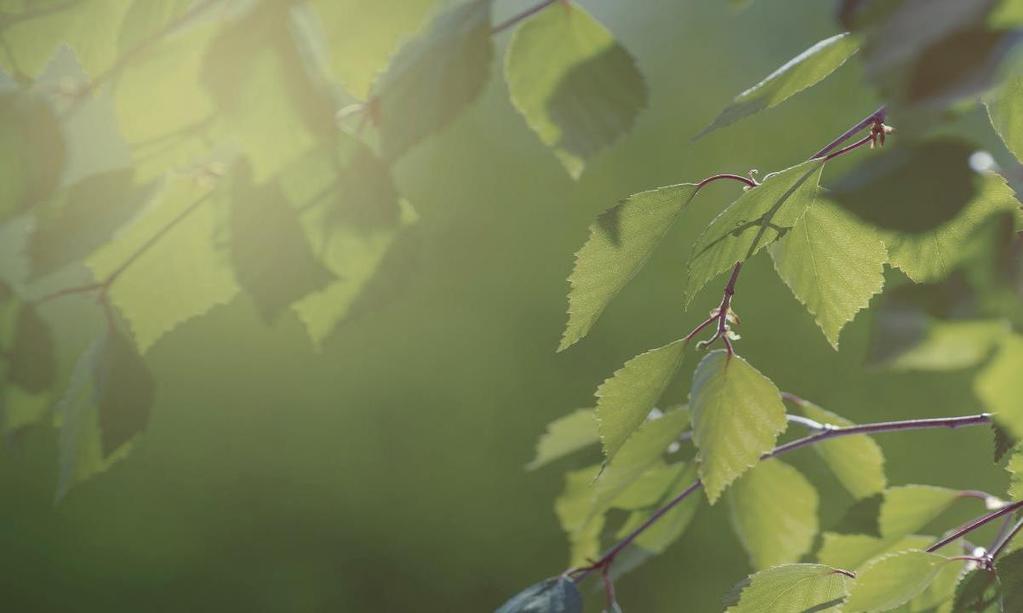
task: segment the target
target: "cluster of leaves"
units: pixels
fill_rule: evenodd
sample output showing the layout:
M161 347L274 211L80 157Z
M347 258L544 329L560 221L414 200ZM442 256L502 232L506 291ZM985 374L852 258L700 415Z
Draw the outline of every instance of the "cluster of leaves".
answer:
M850 0L840 3L839 19L850 31L819 42L737 97L699 136L776 105L819 82L855 55L899 126L898 143L872 155L824 191L819 184L828 158L851 150L826 149L808 161L770 175L751 186L710 222L692 246L681 303L686 306L712 281L766 249L777 272L837 351L841 329L893 280L876 309L869 360L882 368L944 371L981 366L976 393L993 415L1010 471L1023 471L1023 450L1006 453L1023 434L1022 373L1023 217L1018 196L1023 146L1023 71L1009 53L1020 38L1023 13L1018 2L879 2ZM772 381L729 348L706 354L693 373L687 405L657 410L682 361L689 339L679 339L630 359L597 389L595 409L579 410L552 423L541 439L532 469L599 442L605 456L601 463L567 473L554 509L570 543L570 565L586 569L613 561L612 577L664 550L683 533L699 502L693 497L671 503L687 487L702 487L711 506L724 498L732 524L756 572L725 601L728 611L880 611L1013 611L1023 597L1023 553L1006 554L989 569L961 553L962 541L925 551L936 540L930 524L957 501L979 498L992 510L1008 504L990 495L927 485L888 486L880 448L865 434L815 444L821 460L857 502L834 528L820 532L817 491L797 469L771 456L790 422L824 429L851 425L845 418L779 391ZM695 198L704 183L683 183L634 194L600 215L578 253L570 281L568 322L558 350L565 350L586 336L608 304L638 271ZM947 136L946 122L982 102L1007 151L1001 173L979 166L975 143ZM666 506L670 511L633 539L633 530ZM575 611L569 605L506 611ZM1023 493L1020 476L1008 494L1015 500ZM607 544L626 543L620 555ZM786 399L800 414L786 414ZM734 286L725 289L727 308Z
M291 312L303 323L314 345L325 343L337 326L385 298L408 274L418 244L417 213L401 194L392 171L401 158L464 112L486 85L495 53L494 34L515 25L504 65L510 94L526 121L576 178L589 158L624 135L646 103L646 86L631 56L598 21L575 3L547 1L503 25L492 26L491 0L468 0L442 10L389 57L398 35L378 43L381 63L369 74L352 63L349 5L329 0L14 0L0 3L0 151L4 188L0 201L0 241L5 247L2 271L2 431L10 436L31 424L50 419L60 428L60 497L75 483L123 456L146 425L157 392L144 354L175 327L245 293L268 324ZM91 345L54 332L68 313L54 305L70 294L96 298L105 321Z

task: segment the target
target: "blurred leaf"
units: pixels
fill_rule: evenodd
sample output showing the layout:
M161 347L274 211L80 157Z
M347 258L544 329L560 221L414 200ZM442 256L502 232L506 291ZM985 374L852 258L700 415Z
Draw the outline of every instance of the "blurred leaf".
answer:
M497 609L495 613L582 613L582 597L577 588L574 581L563 576L545 580L526 589L515 596Z
M639 427L655 405L674 376L682 360L685 347L683 341L676 341L662 347L648 351L631 359L598 387L596 393L597 403L595 411L598 429L606 458L612 460L632 433Z
M206 312L215 305L226 304L237 294L238 288L226 252L217 246L215 236L223 227L226 210L224 196L188 177L170 177L152 205L135 221L88 259L87 263L97 278L104 279L128 264L110 287L109 298L128 321L140 352L145 352L165 334L181 323Z
M375 77L386 65L399 43L420 27L437 4L437 0L377 0L373 2L364 2L360 0L311 0L310 4L319 16L329 47L329 53L332 70L348 91L359 98L366 98Z
M953 607L953 613L1002 613L1003 609L1000 583L996 573L980 568L971 571L960 581L956 589Z
M1023 370L1023 337L1015 334L1004 336L1000 348L993 358L974 381L974 390L988 412L992 412L996 421L1007 429L1014 438L1023 438L1023 407L1018 400L1023 397L1023 377L1018 376Z
M131 3L124 0L81 0L77 1L59 0L8 0L4 5L4 19L3 38L7 52L0 54L0 67L12 74L34 77L41 72L57 47L62 43L71 47L86 71L95 76L112 66L119 54L118 37L110 34L120 28Z
M714 219L695 242L688 265L688 279L684 301L686 308L705 284L719 274L748 259L789 231L803 213L814 201L817 195L820 175L823 169L823 161L813 160L764 177L762 185L747 191Z
M254 180L262 182L297 160L320 141L331 142L337 131L334 118L335 106L325 86L311 76L293 40L289 27L288 3L258 3L235 22L224 28L207 48L200 79L221 112L221 116L252 165Z
M886 485L886 478L884 470L884 458L881 448L869 435L854 435L824 441L813 445L814 449L840 482L853 497L859 499L867 497L882 491ZM851 421L811 403L799 403L799 407L805 416L820 423L841 427L846 427L854 425Z
M998 464L1010 450L1016 445L1016 441L1012 438L1004 428L997 423L992 423L991 428L993 436L993 461Z
M254 184L247 165L240 165L235 175L230 211L231 244L230 252L239 285L252 295L264 320L272 321L287 307L304 296L327 287L336 277L316 258L304 233L296 212L289 204L277 183Z
M1023 452L1017 447L1010 456L1005 468L1010 474L1010 482L1008 492L1008 496L1012 499L1018 499L1023 498Z
M749 557L752 568L763 569L779 564L796 561L811 549L818 529L818 495L816 490L798 470L776 459L770 459L761 462L737 479L727 493L728 506L732 525Z
M550 7L518 26L510 42L505 61L505 73L512 102L544 143L551 147L573 178L578 178L589 158L616 141L631 129L638 114L647 104L647 88L633 58L605 27L576 3L564 3L559 7Z
M123 55L134 51L141 45L149 42L166 27L177 19L185 15L190 7L196 3L192 0L133 0L124 16L120 29L118 40L119 51Z
M995 78L1000 62L1020 39L1018 32L1006 30L990 30L985 27L976 27L954 33L930 46L923 51L910 72L905 94L908 103L916 105L945 106L968 96L974 95L988 88Z
M830 343L837 351L840 331L861 310L867 307L872 296L880 292L884 284L884 265L887 260L887 252L876 231L828 202L818 202L807 208L786 236L771 246L770 252L778 273L800 301L814 317Z
M603 510L596 507L596 495L593 483L600 471L599 465L565 473L565 485L562 492L554 502L554 509L563 530L568 537L570 548L570 565L582 565L589 559L596 559L600 553L600 538L605 522Z
M851 613L859 611L885 610L899 606L925 590L949 560L943 556L931 553L910 550L886 555L873 560L857 572L857 578L850 589L848 599L842 610Z
M884 498L883 494L879 493L859 500L849 507L836 525L832 527L831 532L842 534L857 534L881 538L880 525L880 508L883 503Z
M786 564L755 573L734 587L729 599L725 601L726 613L804 613L830 610L839 607L848 594L852 579L835 568L817 564Z
M99 353L94 373L102 456L108 457L146 428L155 394L154 380L146 365L130 340L119 332L111 328Z
M850 570L856 570L871 559L884 554L903 551L910 549L922 549L928 547L934 540L931 536L912 535L900 537L882 538L858 534L839 534L831 532L823 532L821 547L817 553L818 560L822 563Z
M995 566L1000 582L1004 611L1017 611L1023 609L1023 550L1017 550L996 560Z
M606 306L641 268L657 245L669 231L683 209L695 196L697 189L696 184L678 184L634 194L601 214L591 226L588 240L576 255L574 269L569 278L569 320L559 346L559 351L567 348L586 335Z
M995 91L992 97L987 103L987 109L992 125L1010 151L1015 155L1016 159L1023 163L1023 75L1016 74L1008 77ZM1023 7L1023 3L1018 5Z
M28 248L34 275L39 276L51 273L69 264L85 258L113 236L120 227L142 210L142 206L152 193L151 185L138 185L133 180L130 168L103 173L84 179L55 197L55 203L40 211Z
M0 195L0 223L36 204L49 198L57 186L63 167L65 144L59 121L53 109L42 97L20 92L0 92L0 182L4 187Z
M866 221L882 228L907 233L921 233L933 230L957 217L977 192L975 181L976 175L969 165L969 157L976 147L964 142L955 140L932 140L921 143L895 145L867 158L856 168L834 184L829 195L844 207ZM927 201L927 207L906 206L906 202Z
M690 496L666 513L654 524L645 530L633 541L633 545L652 555L660 554L682 535L692 520L698 508L700 500L699 496ZM697 478L696 463L689 463L682 466L680 471L676 471L672 486L665 490L663 497L655 502L651 508L632 512L616 534L616 538L624 538L649 519L654 509L661 508L674 498Z
M402 46L386 70L374 84L368 104L369 115L379 127L383 156L390 160L397 158L426 137L454 120L482 91L488 77L493 51L490 33L491 0L471 0L455 6L438 15L427 29Z
M974 233L991 216L1003 212L1010 212L1019 216L1019 204L1013 195L1012 189L999 176L987 175L980 178L979 190L966 206L952 219L929 231L916 234L893 233L886 240L890 263L903 271L909 278L918 283L937 280L948 276L970 251L966 247ZM912 194L913 201L932 202L924 192ZM946 184L944 179L937 184L942 186Z
M698 449L697 459L700 463L700 475L709 500L712 505L730 483L755 465L762 455L773 448L779 434L785 430L787 422L779 391L771 381L737 355L729 357L723 349L710 353L702 360L695 371L690 394L694 441Z
M593 409L579 409L548 424L546 431L540 438L537 444L536 457L525 467L530 470L541 467L572 453L588 446L600 442Z
M630 438L625 442L616 456L605 463L598 477L593 483L598 512L602 512L613 503L617 504L619 495L635 484L650 468L657 468L659 462L672 442L677 440L690 423L690 417L687 409L681 408L668 411L661 417L649 420L641 424ZM655 492L653 498L659 497L664 492Z
M899 537L911 534L923 528L947 509L962 496L961 490L925 485L906 485L888 488L885 492L885 498L880 510L880 524L881 532L884 537Z
M711 124L702 130L695 138L700 138L717 129L731 124L745 117L775 106L801 91L810 87L821 81L846 62L859 48L857 39L848 33L842 33L820 41L787 62L754 86L738 95L714 120Z
M993 12L989 20L990 25L997 27L1014 27L1023 26L1023 3L1018 0L1002 0L998 6Z
M54 343L50 328L31 304L22 304L18 307L14 333L11 345L6 349L9 356L7 376L9 382L30 393L38 394L50 388L54 383L56 376L56 359Z

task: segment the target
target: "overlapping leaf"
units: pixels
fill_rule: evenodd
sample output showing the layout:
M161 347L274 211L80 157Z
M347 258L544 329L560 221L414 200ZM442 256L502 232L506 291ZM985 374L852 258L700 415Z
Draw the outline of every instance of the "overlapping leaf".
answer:
M994 413L996 421L1003 426L1016 438L1023 438L1023 408L1018 401L1023 395L1023 377L1018 376L1023 370L1023 337L1016 334L1004 336L1000 348L994 357L974 381L975 391L984 404L987 410Z
M747 191L714 219L695 242L688 265L688 279L684 302L687 307L702 287L717 275L746 260L787 233L817 196L819 179L823 168L823 161L813 160L764 177L762 185Z
M544 143L551 147L571 175L577 179L589 158L618 139L629 130L647 101L646 85L631 56L614 38L608 30L577 4L565 3L560 7L551 7L518 26L507 50L505 72L512 101Z
M693 425L693 438L699 450L700 475L709 500L713 504L729 484L756 464L762 455L773 448L778 436L786 427L785 410L778 390L773 383L739 356L729 356L723 349L707 354L696 369L690 394L690 407Z
M589 238L576 255L575 267L569 278L569 319L558 350L566 349L586 335L610 301L641 268L660 241L667 233L683 209L695 195L698 187L694 184L678 184L634 194L600 215L596 222L591 225Z
M1016 74L1011 76L1001 83L992 97L987 103L987 107L991 123L1007 147L1022 164L1023 162L1023 75Z
M48 198L55 190L62 170L65 153L64 138L55 111L43 97L20 92L0 92L0 183L5 187L0 193L0 223L5 220Z
M862 611L881 611L894 608L910 600L925 590L938 574L945 564L953 563L943 556L916 550L910 550L883 556L875 559L858 571L856 579L849 591L849 596L842 610L851 613Z
M886 478L884 470L884 457L880 447L872 438L866 435L854 435L823 441L814 445L814 449L835 475L839 481L854 498L861 499L883 491L886 485ZM811 403L800 403L799 407L805 416L820 423L841 427L846 427L854 425L851 421Z
M727 613L802 613L808 611L824 611L838 607L848 594L852 579L839 569L819 564L789 564L763 570L749 577L734 588L732 593L725 603Z
M531 470L538 468L588 446L600 441L593 409L579 409L548 424L546 431L540 438L537 444L536 454L534 458L526 467Z

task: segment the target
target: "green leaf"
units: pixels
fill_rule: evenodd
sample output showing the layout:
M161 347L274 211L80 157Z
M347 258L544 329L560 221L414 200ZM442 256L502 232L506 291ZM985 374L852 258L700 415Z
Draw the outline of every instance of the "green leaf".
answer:
M813 316L832 346L837 350L840 331L861 310L867 307L872 296L880 292L884 284L884 265L888 259L886 249L877 232L828 202L817 202L808 208L783 239L771 246L770 252L777 271L795 295Z
M882 536L891 538L905 536L920 530L946 510L957 500L962 497L962 492L954 489L925 485L907 485L888 488L885 492L885 498L880 510L880 526Z
M995 421L1005 427L1014 438L1023 438L1023 408L1018 400L1023 396L1023 377L1018 376L1023 370L1023 336L1012 334L1004 336L1000 348L994 357L974 380L974 391L988 411L994 413Z
M511 39L505 60L505 73L512 102L544 143L551 147L573 178L578 178L589 158L613 143L630 130L638 113L647 105L647 88L633 58L604 26L577 4L564 3L542 11L519 26Z
M63 166L65 153L64 139L58 119L52 107L40 96L19 91L0 93L0 182L4 187L0 194L0 223L34 205L49 198L57 186Z
M94 373L102 456L108 457L146 428L155 394L155 386L152 375L131 341L116 330L110 330L97 360Z
M600 442L593 410L589 409L579 409L548 424L546 431L540 438L537 444L536 456L526 467L530 470L538 468L588 446Z
M599 509L604 509L617 500L618 496L634 483L650 469L656 467L670 444L677 440L690 423L689 411L685 407L665 412L663 416L645 421L623 445L615 457L606 462L594 484ZM654 492L657 496L663 492Z
M297 160L322 140L330 141L336 132L334 103L326 87L311 76L292 38L288 3L257 3L239 19L220 31L216 39L207 47L200 79L221 112L220 115L250 162L255 181L263 182Z
M1016 442L1000 424L992 422L991 426L993 442L993 460L996 464L1001 462L1005 455L1011 451L1016 444Z
M559 346L559 351L567 348L585 336L608 304L636 274L697 192L696 184L678 184L634 194L601 214L591 226L589 239L576 254L574 269L569 278L569 320Z
M495 613L582 613L582 597L574 581L562 576L560 577L547 579L524 590L498 608Z
M698 449L697 459L700 463L700 474L709 501L713 504L729 484L756 464L762 455L773 448L780 433L784 431L787 425L785 411L778 389L770 380L737 355L729 357L723 349L709 353L696 368L690 395L694 441Z
M792 59L769 75L757 84L738 95L714 120L711 124L702 130L695 138L700 138L717 129L733 123L745 117L775 106L801 91L810 87L821 81L847 61L859 48L857 39L848 33L842 33L820 41Z
M141 44L146 44L157 36L171 23L185 15L189 8L195 3L191 0L134 0L124 16L118 39L119 50L122 55L137 50Z
M309 4L320 18L321 25L329 48L328 53L332 72L350 93L360 98L367 98L373 81L391 58L400 42L418 29L429 16L429 12L437 5L436 0L377 0L373 2L364 2L360 0L311 0Z
M894 370L939 371L957 370L976 366L989 356L1010 329L1005 320L939 320L919 311L895 308L880 308L874 319L875 332L872 337L870 362Z
M650 554L660 554L681 536L692 520L698 508L700 499L696 496L690 496L666 513L654 524L645 530L633 541L633 545ZM696 464L691 463L683 465L673 465L668 469L673 477L668 488L664 490L663 496L646 509L633 511L616 534L617 539L624 538L648 520L654 510L662 507L693 483L697 476Z
M953 613L1000 613L1004 612L1000 582L996 573L980 568L971 571L961 580L956 588L953 604Z
M600 473L600 466L595 465L590 467L566 473L564 490L554 502L554 509L563 530L568 537L570 548L570 565L582 565L589 559L594 559L600 555L600 538L605 522L604 511L596 506L596 493L593 483Z
M731 601L725 601L726 613L804 613L830 610L839 606L848 594L852 579L836 568L817 564L788 564L763 570L750 576L734 588Z
M1019 611L1023 606L1023 550L1017 550L1001 557L997 560L995 566L1000 580L1004 607L1004 611Z
M871 561L857 572L857 577L850 590L848 599L842 610L848 612L885 610L894 608L908 601L926 589L949 560L943 556L916 550L910 550L882 556Z
M1006 465L1006 469L1010 474L1010 483L1008 491L1008 496L1012 499L1018 499L1023 498L1023 452L1017 449L1011 455Z
M884 457L880 446L868 435L854 435L829 440L813 445L814 449L844 487L854 498L862 499L882 491L886 486L886 478L884 470ZM798 404L800 409L806 417L821 423L842 427L853 426L853 422L811 403L807 402Z
M17 311L14 333L9 347L3 347L8 356L7 365L7 378L10 383L29 393L38 394L47 390L52 386L56 377L56 357L53 336L48 325L32 305L23 303L15 307Z
M763 569L779 564L795 561L811 549L818 529L818 495L815 489L798 470L776 459L769 459L758 464L735 481L727 493L731 522L755 569Z
M883 503L884 497L880 492L857 501L846 509L840 520L830 529L834 532L844 534L854 534L881 537L879 518L880 514L880 508Z
M370 116L379 125L381 149L385 158L394 160L429 135L450 123L480 94L488 77L493 51L490 20L491 0L471 0L455 6L438 15L426 30L402 46L386 70L374 84L368 104Z
M597 403L595 411L598 430L606 458L611 461L629 437L644 421L657 402L672 379L681 362L685 347L681 340L646 352L633 358L600 385L596 392Z
M140 351L145 352L165 334L181 323L206 312L214 306L227 303L237 294L238 288L225 251L217 246L215 236L223 224L226 210L223 193L214 191L189 177L170 177L152 205L136 220L89 258L87 263L97 278L104 279L128 264L110 287L109 297L128 322Z
M903 271L909 278L918 283L932 281L946 277L963 259L969 252L963 246L979 226L993 215L1008 211L1018 215L1019 203L1015 198L1012 190L1000 176L986 175L979 179L977 193L955 218L930 231L913 234L893 233L885 239L889 254L889 262ZM943 180L935 182L940 186L946 184ZM918 193L912 197L918 198L922 195Z
M839 534L832 532L823 532L822 545L817 554L818 562L854 571L872 559L880 555L914 549L924 549L934 541L934 537L918 535L884 538L855 534Z
M864 158L859 165L833 184L829 195L844 208L877 227L904 233L915 234L930 232L956 218L977 194L977 174L970 168L969 159L976 146L964 141L944 138L921 142L900 143L884 148L880 153ZM904 204L911 201L928 201L928 207L911 207Z
M130 168L100 174L84 179L56 197L56 202L39 212L37 223L29 242L28 251L34 275L41 276L51 273L69 264L83 259L112 237L119 228L140 211L152 192L150 185L138 185L133 180Z
M817 196L819 179L824 165L822 161L813 160L764 177L762 185L748 190L714 219L695 242L688 266L688 280L684 301L686 308L705 284L719 274L746 260L787 233Z
M942 566L928 587L903 607L909 612L929 612L950 611L954 601L955 591L965 569L961 564L950 563ZM941 554L955 555L963 552L963 545L961 541L954 541L939 550Z
M272 321L288 306L308 294L326 287L336 278L315 256L305 235L295 209L290 207L277 182L254 185L247 165L241 165L234 180L230 212L231 243L230 253L239 285L252 295L263 318Z
M1019 161L1023 164L1023 75L1016 75L1008 77L997 89L987 104L988 114L993 127L1007 147Z

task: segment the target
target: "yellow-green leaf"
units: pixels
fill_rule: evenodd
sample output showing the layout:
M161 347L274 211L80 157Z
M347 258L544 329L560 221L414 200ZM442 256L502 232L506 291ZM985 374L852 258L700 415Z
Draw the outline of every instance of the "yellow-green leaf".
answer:
M994 419L1008 430L1016 438L1023 438L1023 404L1019 403L1023 395L1023 379L1020 375L1023 370L1023 336L1016 334L1010 334L1003 337L1000 348L992 359L974 381L974 390L988 411L994 413Z
M925 590L936 577L945 564L951 562L943 556L916 550L909 550L880 557L873 560L857 572L857 577L850 590L849 596L842 610L851 613L862 611L881 611L894 608L908 601Z
M725 601L726 613L801 613L830 610L840 604L848 594L852 579L838 569L820 564L788 564L763 570L749 577L734 588L731 598Z
M548 424L546 431L538 440L535 458L527 465L527 469L533 470L600 441L593 409L579 409Z
M880 447L869 435L855 435L826 440L812 446L839 481L854 498L862 499L882 491L886 486L886 478L884 470L884 457ZM824 409L812 403L799 403L799 407L805 416L820 423L841 427L853 426L852 422L830 411Z

